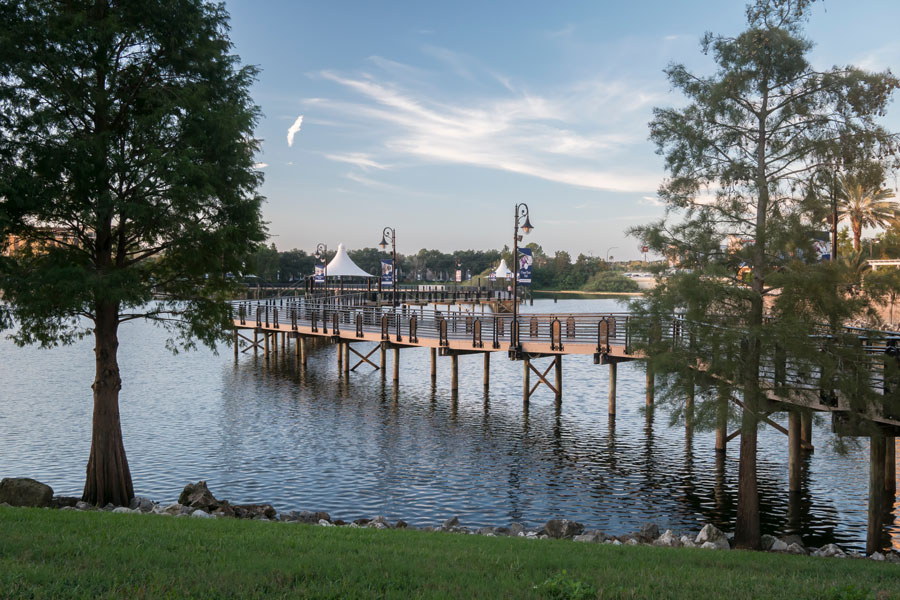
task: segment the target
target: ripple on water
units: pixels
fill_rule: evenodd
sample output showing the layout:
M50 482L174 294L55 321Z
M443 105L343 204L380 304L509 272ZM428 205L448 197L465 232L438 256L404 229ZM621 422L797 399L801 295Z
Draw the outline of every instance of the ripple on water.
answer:
M670 425L668 411L662 406L649 415L642 412L644 375L635 363L619 365L617 418L607 418L607 371L586 357L564 358L564 400L557 407L549 390L540 389L524 411L521 394L521 365L496 357L491 364L491 391L483 393L480 356L460 356L460 391L455 401L449 393L449 361L439 357L437 387L431 388L427 350L403 350L399 390L363 365L347 382L338 376L334 347L313 351L306 372L299 372L290 354L266 362L246 352L235 365L229 349L218 355L205 351L170 355L163 349L164 331L135 322L121 328L120 363L124 384L121 396L122 429L137 494L173 502L186 482L206 479L215 495L237 502L270 502L279 509L316 509L346 519L379 514L417 524L434 524L453 514L470 526L497 525L519 520L532 525L560 515L615 533L631 532L648 520L673 530L696 530L708 521L732 531L736 512L737 443L718 456L710 432L696 431L687 444L682 425ZM16 347L0 341L0 476L32 476L51 484L59 495L80 495L90 442L92 354L90 341L50 351ZM865 539L868 467L866 446L841 456L829 447L829 423L815 424L816 453L806 457L806 491L793 499L787 493L786 438L770 428L760 430L758 468L764 532L797 531L813 546L832 541L860 549ZM614 301L537 301L534 311L621 311ZM893 526L890 535L900 540L900 528Z

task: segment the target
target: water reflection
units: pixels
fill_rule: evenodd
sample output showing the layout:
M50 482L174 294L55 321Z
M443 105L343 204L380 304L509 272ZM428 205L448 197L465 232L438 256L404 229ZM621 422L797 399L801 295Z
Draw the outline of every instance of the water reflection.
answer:
M649 520L676 531L695 531L709 521L731 532L736 515L737 439L723 452L714 452L713 433L695 428L691 419L673 426L664 404L644 410L643 371L625 362L618 366L618 416L608 417L608 370L576 357L566 358L562 402L543 384L523 403L521 365L493 356L490 389L483 388L481 356L461 356L459 390L451 394L449 368L440 369L432 382L429 350L404 350L399 385L365 364L348 376L338 371L335 345L308 344L305 369L291 347L264 359L261 353L242 353L236 365L230 352L167 355L155 327L135 326L122 332L122 417L126 447L138 493L166 501L175 499L184 483L206 478L215 494L240 502L269 501L280 509L322 509L344 519L380 514L428 525L457 513L467 525L495 525L518 519L532 525L560 515L612 533L633 531ZM0 399L0 476L25 475L48 481L60 494L80 494L90 438L90 381L93 367L89 344L43 352L1 342L0 361L6 368ZM763 532L797 532L811 545L833 542L860 548L865 540L868 457L867 445L842 457L828 448L828 423L816 423L817 452L803 457L803 490L794 496L787 492L787 438L768 427L760 430L758 468ZM534 309L580 310L563 302L543 308L538 300ZM898 527L891 525L891 541L898 545ZM615 309L591 306L593 312Z

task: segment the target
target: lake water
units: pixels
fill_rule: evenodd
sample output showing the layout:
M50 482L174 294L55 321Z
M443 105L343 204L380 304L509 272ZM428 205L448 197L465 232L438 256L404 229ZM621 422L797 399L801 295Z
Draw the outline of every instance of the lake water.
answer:
M456 514L466 526L505 525L514 520L536 526L555 516L569 518L613 534L632 532L649 520L676 531L697 531L708 521L732 532L736 506L738 442L732 441L725 456L716 457L713 432L696 430L689 441L682 424L671 424L667 407L659 406L649 415L643 411L645 375L637 362L618 366L618 413L614 422L607 417L608 367L594 365L590 356L564 357L564 398L558 407L549 388L539 388L525 411L522 400L522 364L509 362L501 352L492 356L490 393L483 392L481 355L460 356L460 389L455 399L450 392L449 358L439 357L437 387L430 385L428 349L402 349L399 389L377 372L363 365L346 380L338 373L335 345L312 351L305 372L295 363L293 352L274 355L269 364L250 351L235 363L230 347L217 355L207 350L172 355L164 349L165 331L138 321L120 329L121 415L125 444L136 493L162 502L175 501L184 485L205 478L215 496L237 502L267 502L282 510L324 510L343 520L381 515L419 525L436 524ZM18 348L6 339L0 340L0 477L29 476L50 484L59 495L81 495L90 443L93 369L92 340L57 349ZM822 420L814 425L815 452L807 457L804 493L791 502L787 490L787 437L768 426L760 431L759 474L763 530L767 533L799 532L810 546L833 542L856 549L865 547L869 447L865 443L843 455L831 447L830 421ZM626 310L618 299L537 301L526 312L598 312ZM891 543L900 548L900 526L890 527Z

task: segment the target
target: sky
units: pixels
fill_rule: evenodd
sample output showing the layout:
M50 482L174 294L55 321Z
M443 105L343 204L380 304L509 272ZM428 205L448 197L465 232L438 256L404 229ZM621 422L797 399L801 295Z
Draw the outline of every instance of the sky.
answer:
M713 72L713 62L700 52L699 40L705 31L734 36L746 26L743 0L609 2L605 1L327 1L227 0L234 52L261 71L251 94L263 113L255 133L262 142L257 167L265 173L263 212L272 240L280 250L344 243L349 249L376 246L386 225L395 228L398 253L411 254L422 248L443 250L500 248L512 242L515 204L526 202L534 229L527 239L551 254L557 250L618 259L640 258L639 242L625 233L629 227L658 219L664 214L655 192L665 176L662 160L647 135L653 107L683 106L684 98L669 85L662 69L676 61L703 75ZM811 56L815 68L852 64L874 70L900 71L900 3L896 0L829 0L815 3L805 34L817 44ZM883 124L900 132L900 103L895 99Z

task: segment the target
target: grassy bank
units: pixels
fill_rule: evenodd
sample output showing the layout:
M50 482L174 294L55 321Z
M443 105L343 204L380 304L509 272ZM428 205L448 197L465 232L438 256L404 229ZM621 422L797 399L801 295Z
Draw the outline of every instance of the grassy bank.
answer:
M157 516L7 508L0 508L0 598L247 598L251 597L392 598L428 597L439 598L767 598L895 598L900 596L900 566L861 560L811 558L750 552L615 546L558 541L474 536L395 530L384 531L231 520L205 520Z

